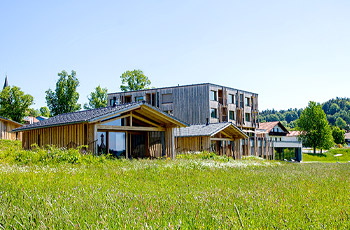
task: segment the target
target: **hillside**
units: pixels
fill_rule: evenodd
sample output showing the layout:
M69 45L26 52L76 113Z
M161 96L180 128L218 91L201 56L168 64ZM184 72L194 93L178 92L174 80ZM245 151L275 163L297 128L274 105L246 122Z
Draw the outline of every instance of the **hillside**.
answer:
M343 129L349 130L350 120L350 98L340 98L336 97L338 98L328 100L327 102L322 103L322 107L327 116L328 122L329 120L330 125L334 126L336 125ZM260 112L260 122L280 121L287 127L291 128L295 128L295 121L299 118L301 113L302 113L303 109L293 108L295 109L282 110L278 111L273 109L271 110L264 110Z

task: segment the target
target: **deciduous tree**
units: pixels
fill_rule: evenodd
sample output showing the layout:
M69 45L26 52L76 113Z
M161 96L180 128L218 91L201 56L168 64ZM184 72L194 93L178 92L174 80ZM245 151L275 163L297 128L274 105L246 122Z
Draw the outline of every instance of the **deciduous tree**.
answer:
M23 118L26 114L26 112L33 103L33 98L32 96L21 91L19 87L13 86L14 87L6 86L0 93L0 116L2 116L13 120L17 122L22 122Z
M335 124L339 127L339 128L344 129L346 128L347 124L341 117L338 117L336 120Z
M99 86L98 85L95 89L95 91L90 93L90 96L88 97L89 103L87 104L86 102L84 105L84 109L93 109L97 108L106 107L107 105L107 88L102 88Z
M50 112L48 108L49 107L43 106L45 107L41 107L40 110L41 116L48 117L50 117Z
M316 148L325 149L329 149L333 144L333 139L331 129L327 120L326 115L323 110L320 104L310 101L308 107L301 113L300 118L297 123L298 128L301 132L300 138L304 145L313 147L315 154L316 152Z
M345 131L336 126L332 128L332 135L334 139L334 142L337 144L344 144L345 142Z
M127 71L123 73L120 77L122 81L122 85L120 87L121 90L124 91L133 91L137 90L148 89L148 86L150 86L151 82L148 78L148 77L144 75L143 71L139 70L135 70L131 71Z
M59 78L57 82L55 92L50 89L46 91L46 99L47 105L50 110L51 115L55 116L59 114L73 112L81 109L81 105L77 103L79 98L79 94L76 90L79 85L79 81L76 77L76 72L72 70L70 76L65 70L58 74Z

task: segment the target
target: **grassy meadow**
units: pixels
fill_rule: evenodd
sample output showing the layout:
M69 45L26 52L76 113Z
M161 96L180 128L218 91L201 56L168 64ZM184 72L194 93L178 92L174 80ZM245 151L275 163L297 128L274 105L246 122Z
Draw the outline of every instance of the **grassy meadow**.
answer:
M49 228L60 229L64 228L93 229L107 228L112 229L255 229L311 229L350 229L350 164L304 164L268 161L255 158L249 158L239 161L204 154L193 157L186 156L175 160L118 160L81 154L77 151L69 153L76 157L69 158L64 150L59 149L24 151L18 149L18 143L2 142L0 146L0 228L9 229Z
M306 162L325 162L323 163L332 162L350 162L350 148L335 148L330 150L325 153L315 153L317 154L309 153L303 153L303 161Z

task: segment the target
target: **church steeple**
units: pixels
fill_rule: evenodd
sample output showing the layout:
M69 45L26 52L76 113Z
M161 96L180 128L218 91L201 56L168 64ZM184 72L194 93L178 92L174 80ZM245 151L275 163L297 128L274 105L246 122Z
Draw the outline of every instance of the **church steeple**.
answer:
M7 74L5 80L4 84L3 89L6 89L4 88L8 86Z

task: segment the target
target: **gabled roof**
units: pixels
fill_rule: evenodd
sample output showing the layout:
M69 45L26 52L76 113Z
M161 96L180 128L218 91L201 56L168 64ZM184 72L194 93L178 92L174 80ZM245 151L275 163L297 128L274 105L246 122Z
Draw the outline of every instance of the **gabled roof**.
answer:
M224 122L226 123L214 123L206 125L207 124L199 125L192 125L188 127L177 129L176 128L175 135L175 136L180 137L186 137L205 136L212 136L223 130L227 128L231 128L235 129L236 133L240 136L244 138L248 138L248 136L240 129L232 123L228 122Z
M288 135L287 133L287 136L298 136L302 133L299 131L290 131Z
M18 125L20 126L24 125L22 124L7 118L0 116L0 119L5 120Z
M87 122L94 122L114 114L119 114L123 112L138 108L142 106L145 106L157 111L170 118L173 122L183 127L187 126L187 124L168 114L163 112L156 108L143 102L139 102L135 103L131 103L118 105L95 109L81 111L69 113L61 114L42 121L24 126L13 130L15 132L49 127Z
M277 121L273 122L263 122L259 123L259 129L263 129L264 130L268 133L277 125L281 127L280 128L287 133L289 133L289 132L280 121Z

